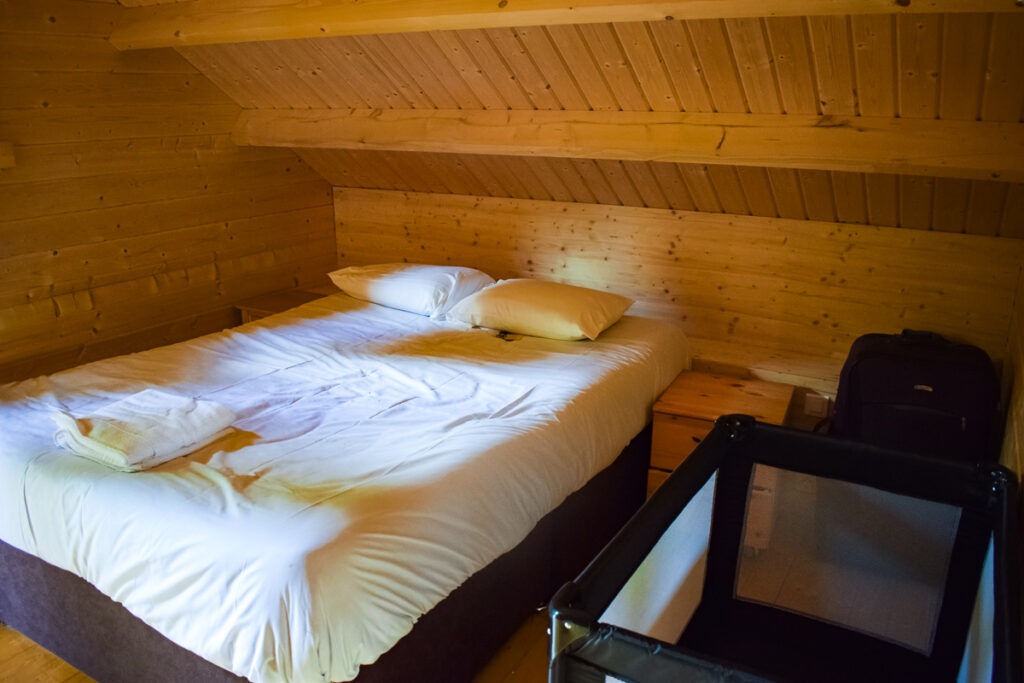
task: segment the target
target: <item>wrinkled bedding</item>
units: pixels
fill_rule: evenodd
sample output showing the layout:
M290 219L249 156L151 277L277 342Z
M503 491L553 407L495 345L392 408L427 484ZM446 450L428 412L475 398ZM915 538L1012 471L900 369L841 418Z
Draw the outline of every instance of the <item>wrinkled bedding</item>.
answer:
M592 343L510 337L381 307L335 294L263 320L193 340L0 387L0 539L88 580L175 643L255 683L351 679L406 634L420 617L475 572L517 544L540 518L609 463L646 423L653 400L688 362L686 341L680 330L667 322L627 316ZM226 405L238 415L229 434L195 452L142 472L120 473L54 446L52 412L87 414L110 402L153 387Z

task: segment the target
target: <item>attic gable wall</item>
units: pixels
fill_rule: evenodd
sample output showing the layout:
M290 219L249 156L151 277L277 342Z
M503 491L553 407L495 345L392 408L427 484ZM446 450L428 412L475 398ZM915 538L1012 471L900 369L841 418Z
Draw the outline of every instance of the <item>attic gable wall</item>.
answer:
M318 282L334 264L331 187L289 150L237 148L228 137L240 108L172 50L118 53L105 40L121 8L111 3L62 1L6 4L0 33L0 140L13 143L15 165L0 172L0 381L49 372L84 361L196 336L237 323L232 303L259 293Z

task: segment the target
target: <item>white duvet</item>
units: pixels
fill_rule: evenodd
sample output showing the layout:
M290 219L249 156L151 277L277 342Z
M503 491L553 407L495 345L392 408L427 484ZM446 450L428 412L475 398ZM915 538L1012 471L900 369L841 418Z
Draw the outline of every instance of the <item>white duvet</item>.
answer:
M175 345L90 364L62 373L0 387L0 539L84 578L170 639L208 660L255 682L349 680L407 633L419 618L476 571L521 541L539 519L608 463L645 424L653 401L687 362L685 338L675 325L627 316L594 342L563 342L524 337L513 340L334 295L249 325ZM56 448L51 413L89 414L105 404L151 387L224 404L237 414L233 432L190 455L139 473L120 473Z

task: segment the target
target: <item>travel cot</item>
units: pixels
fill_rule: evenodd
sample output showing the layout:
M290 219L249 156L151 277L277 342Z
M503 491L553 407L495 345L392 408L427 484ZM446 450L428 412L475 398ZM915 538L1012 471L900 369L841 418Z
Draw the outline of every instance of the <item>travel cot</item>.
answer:
M616 680L644 683L659 681L932 681L985 680L1009 683L1021 680L1015 477L1002 467L941 460L758 423L746 415L720 417L711 433L582 573L557 593L549 605L552 633L550 682L567 683ZM652 557L670 565L682 562L687 554L698 559L689 573L703 573L699 597L686 604L672 602L678 629L666 637L664 614L656 618L658 636L618 618L657 592ZM744 542L745 529L755 511L773 516L773 539L766 550ZM677 523L706 497L708 514ZM750 502L765 495L764 481L771 482L770 507Z

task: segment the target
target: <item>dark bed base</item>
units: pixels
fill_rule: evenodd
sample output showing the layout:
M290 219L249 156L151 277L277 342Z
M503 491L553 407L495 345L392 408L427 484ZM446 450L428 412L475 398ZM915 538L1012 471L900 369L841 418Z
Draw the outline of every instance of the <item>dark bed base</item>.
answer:
M544 605L559 586L577 574L643 502L650 447L650 425L627 446L617 460L540 521L531 533L516 547L471 577L419 621L412 631L374 664L361 670L358 683L397 681L439 682L469 681L537 606ZM200 681L210 683L247 681L176 645L80 578L0 541L0 621L22 633L102 683L116 683Z

